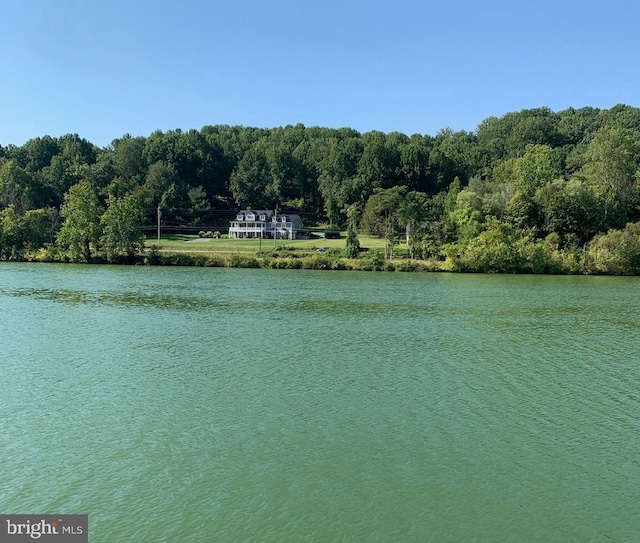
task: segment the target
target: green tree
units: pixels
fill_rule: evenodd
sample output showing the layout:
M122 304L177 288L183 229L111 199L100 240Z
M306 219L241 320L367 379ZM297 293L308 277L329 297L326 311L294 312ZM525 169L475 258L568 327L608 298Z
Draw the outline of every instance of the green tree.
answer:
M35 173L40 171L51 163L51 159L61 151L58 141L47 135L46 136L32 139L26 142L24 146L26 149L28 160L26 167L28 171Z
M622 227L629 220L633 207L639 202L636 181L640 164L640 138L638 134L624 129L612 128L599 131L590 144L585 154L587 162L581 172L600 204L600 229L604 230L610 227Z
M116 174L126 179L137 177L143 179L147 171L147 163L144 154L146 138L142 137L133 137L126 133L122 138L116 139L111 143L113 164L115 168Z
M406 195L400 205L399 212L400 220L405 224L406 236L406 241L411 258L416 258L423 255L419 253L422 247L422 242L424 234L424 222L431 216L431 201L426 193L415 191L410 191Z
M0 207L6 207L13 204L18 214L24 214L24 212L32 207L33 200L37 195L34 194L34 183L30 174L26 171L14 160L9 160L0 165Z
M0 260L12 260L21 259L24 248L23 237L24 231L23 218L16 210L14 205L12 204L0 211Z
M60 218L59 211L54 208L50 207L48 208L41 208L27 211L23 218L23 242L26 249L31 250L35 250L41 247L46 243L52 243L54 242Z
M179 184L180 180L173 167L159 161L154 163L149 167L144 184L140 191L141 199L147 207L156 207L161 203L165 194L171 186ZM118 196L121 198L124 194Z
M500 221L493 217L487 217L486 229L477 236L471 239L462 247L454 247L449 255L450 259L455 252L460 252L460 256L453 259L455 267L464 271L494 272L505 273L524 271L526 260L523 254L524 248L529 242L528 238L522 237L509 225Z
M108 261L113 262L122 258L131 259L136 253L142 249L144 242L144 236L141 231L142 217L142 209L139 203L132 195L117 199L109 199L107 209L101 218L101 225L103 233L101 239L101 246L105 253Z
M406 187L402 186L398 186L386 189L379 188L374 190L373 194L368 199L363 213L362 224L363 228L372 234L383 236L385 240L385 258L393 258L394 250L399 223L401 216L398 212L401 208L406 192Z
M69 255L72 260L90 262L92 258L92 249L97 248L101 234L101 225L100 221L103 211L94 188L89 181L81 181L70 188L69 192L65 196L61 211L64 221L57 238L58 243L69 251Z
M345 250L345 255L349 258L356 258L360 251L360 244L357 233L357 224L359 216L357 205L353 205L348 208L347 213L348 220Z
M539 208L541 221L539 225L545 234L556 233L561 237L563 245L582 244L588 241L598 230L598 224L599 204L593 193L585 183L578 179L572 179L568 181L557 180L547 184L536 191L534 198L535 205Z
M332 141L327 152L318 181L320 193L324 201L325 212L331 224L340 222L341 212L350 205L356 203L363 206L372 189L371 187L366 188L366 182L363 178L358 176L358 164L363 152L363 143L359 137L352 136L345 139Z
M560 177L562 170L558 154L548 145L538 145L528 144L523 156L515 160L514 167L514 176L513 181L515 188L528 196L532 196L537 189L557 178Z
M621 275L632 275L640 273L640 223L630 223L622 230L609 230L608 233L596 236L589 245L589 256L594 272Z
M458 195L461 191L461 182L459 178L455 177L449 188L444 201L444 213L450 213L455 210Z
M456 207L450 215L451 220L455 224L459 239L463 241L468 240L478 235L485 227L485 215L483 209L483 200L476 192L466 189L457 194Z
M413 139L400 150L400 163L398 171L400 180L400 184L406 185L409 189L425 192L429 194L433 194L437 192L437 188L430 173L429 145L426 139Z
M52 157L50 164L42 169L40 175L42 184L49 189L53 195L52 200L55 205L59 206L63 199L64 195L69 189L72 186L80 181L85 173L83 166L76 163L61 154Z
M271 180L269 165L265 150L265 141L261 141L252 146L239 162L237 167L231 175L230 186L235 202L240 206L244 207L250 205L255 208L273 208L277 203L277 193L272 190L267 193L267 188Z

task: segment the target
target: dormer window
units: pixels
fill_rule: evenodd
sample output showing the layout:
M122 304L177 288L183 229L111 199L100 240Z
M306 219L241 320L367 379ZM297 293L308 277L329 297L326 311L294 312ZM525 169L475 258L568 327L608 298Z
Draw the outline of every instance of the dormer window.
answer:
M236 217L236 219L240 221L244 220L244 215L241 213L239 213Z
M246 219L250 221L256 220L255 219L255 214L253 213L247 213L246 215Z
M265 214L261 214L260 216L259 214L259 219L260 221L264 221L266 220L266 216Z

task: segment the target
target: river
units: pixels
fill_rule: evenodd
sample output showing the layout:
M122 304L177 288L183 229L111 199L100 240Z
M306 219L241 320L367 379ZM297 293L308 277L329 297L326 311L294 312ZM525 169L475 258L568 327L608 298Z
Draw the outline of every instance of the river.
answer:
M0 513L88 514L91 542L326 541L541 541L633 541L640 532L640 281L636 278L523 276L95 266L0 263Z

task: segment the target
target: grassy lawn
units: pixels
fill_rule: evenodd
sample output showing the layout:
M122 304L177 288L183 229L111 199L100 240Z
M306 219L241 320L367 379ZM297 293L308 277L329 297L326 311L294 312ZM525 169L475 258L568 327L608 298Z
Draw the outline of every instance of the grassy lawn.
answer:
M160 249L164 251L203 253L213 253L218 252L227 253L234 252L257 253L262 246L262 251L269 251L274 249L274 240L270 239L257 240L249 239L230 239L224 238L199 240L198 235L165 235L161 237ZM308 240L276 240L277 247L285 247L304 252L313 252L317 249L323 247L341 249L345 247L345 239L344 235L339 239L329 239L319 238ZM359 235L360 244L362 248L384 250L384 240L376 237L365 235ZM157 245L156 237L149 237L144 244L148 247Z

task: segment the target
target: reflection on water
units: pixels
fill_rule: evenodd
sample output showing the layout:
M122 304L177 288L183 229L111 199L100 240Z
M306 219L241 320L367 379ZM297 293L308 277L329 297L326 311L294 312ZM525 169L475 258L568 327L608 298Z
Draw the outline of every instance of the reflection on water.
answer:
M4 264L0 264L0 370L0 451L4 475L0 479L0 510L89 513L92 535L99 541L206 541L217 540L330 541L631 541L637 536L640 495L639 427L640 413L639 327L636 306L639 285L634 278L612 278L404 274Z

